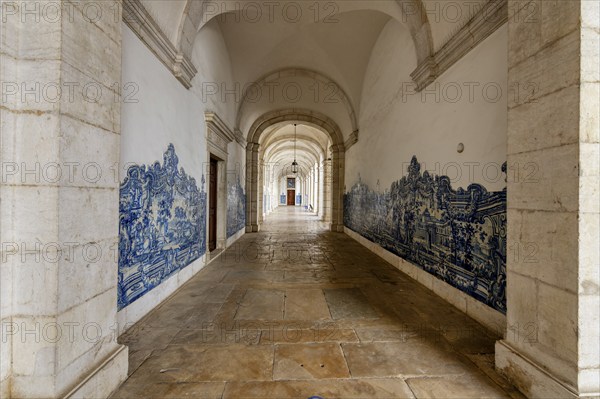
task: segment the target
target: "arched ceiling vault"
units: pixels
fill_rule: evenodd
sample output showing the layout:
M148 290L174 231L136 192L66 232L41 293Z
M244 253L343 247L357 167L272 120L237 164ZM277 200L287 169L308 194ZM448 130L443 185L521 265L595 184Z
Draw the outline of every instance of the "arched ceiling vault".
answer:
M295 135L293 123L289 122L285 122L268 127L258 141L263 149L262 154L262 162L269 179L278 179L291 173L291 163L295 158L299 165L299 176L305 178L315 164L319 164L325 157L327 147L329 140L326 134L319 130L304 124L297 124ZM296 139L295 154L294 153L294 139Z
M325 151L312 137L306 136L299 136L296 145L298 150L306 148L313 154L315 158L315 162L319 162L323 158L325 157ZM278 138L272 142L270 144L264 151L264 159L268 159L279 151L282 147L293 146L294 140L294 136L286 136Z
M293 145L288 143L287 145L278 146L270 156L264 160L265 164L274 164L282 160L291 164L294 158L294 150ZM314 152L312 148L301 145L298 145L296 152L296 160L303 159L309 161L309 163L313 165L319 162L319 154Z
M338 85L346 98L350 117L360 103L364 74L371 50L385 24L392 20L403 26L413 42L412 54L407 54L407 62L417 65L411 76L421 89L456 60L446 55L450 50L441 51L445 45L460 46L463 53L474 46L464 41L464 35L476 30L482 19L487 23L485 9L500 11L499 25L506 20L506 7L501 7L507 0L475 0L467 2L442 2L435 0L352 0L299 2L291 0L276 2L260 2L246 0L124 0L124 21L128 19L126 13L133 11L134 23L157 25L162 34L156 34L154 27L147 32L137 33L155 51L161 51L159 58L188 89L197 70L191 61L197 36L208 24L217 24L230 56L234 82L243 85L255 81L275 70L290 68L313 71L327 77ZM152 22L137 14L139 8L144 8ZM492 27L479 33L485 37L496 29ZM226 120L239 120L240 109L237 115ZM356 130L356 123L350 122L352 133ZM475 25L465 29L474 19ZM244 108L245 100L237 107Z
M322 110L340 126L346 139L358 131L357 115L361 99L364 78L372 49L385 25L392 19L402 25L413 39L415 54L407 54L407 61L416 64L431 55L433 46L428 20L421 0L372 0L300 2L289 0L278 2L257 2L246 0L126 0L141 1L180 54L192 61L196 38L208 24L219 25L211 31L219 31L229 55L232 74L230 85L239 85L243 88L253 83L263 84L277 77L291 76L308 78L325 85L331 84L337 88L334 93L338 106L318 104L314 109ZM226 116L225 120L236 120L232 129L239 128L245 136L256 115L283 108L282 104L270 104L251 110L245 95L243 99L238 104L234 119ZM241 128L242 119L247 113L249 122ZM310 108L305 103L299 107Z
M259 144L264 148L268 148L273 143L283 138L293 141L294 135L294 121L285 121L283 122L276 123L265 129L265 130L259 139ZM324 151L331 145L331 141L327 134L326 134L321 130L308 125L307 124L297 123L297 129L296 133L298 137L313 143Z
M357 132L358 128L357 115L351 100L342 87L335 81L331 78L317 71L306 68L288 67L272 71L253 81L243 93L238 108L236 118L236 128L239 128L246 107L251 106L253 99L260 95L264 96L269 94L267 90L283 78L287 78L291 77L312 79L315 83L315 88L325 89L325 93L320 94L324 101L337 102L344 108L351 126L352 132ZM313 100L319 97L319 93L313 90L310 94Z
M265 151L265 153L268 153L268 149L274 144L283 140L287 140L293 142L295 135L299 141L309 143L323 153L327 148L330 141L328 136L320 130L305 124L292 121L288 121L269 126L259 138L259 143ZM293 127L295 123L297 127Z
M422 61L433 53L433 40L425 6L423 0L392 0L344 1L334 2L328 1L299 3L291 0L275 3L265 4L257 10L254 5L261 3L249 1L245 2L237 0L224 0L220 2L216 2L209 0L187 0L183 17L178 30L178 38L180 42L184 40L185 36L191 34L188 30L195 26L197 32L212 19L230 13L246 13L246 19L254 23L263 17L271 22L275 21L279 15L283 16L287 15L287 22L295 23L303 19L296 18L295 14L290 15L289 11L296 12L296 8L301 4L302 15L309 15L313 22L326 22L337 23L336 17L343 13L353 11L378 11L386 14L400 22L407 25L409 29L414 42L418 61Z
M206 69L211 71L228 69L227 76L223 74L213 77L201 73L201 79L215 79L224 84L223 90L237 90L240 98L226 108L217 111L229 113L224 119L246 136L257 117L274 110L285 108L302 108L324 113L339 126L345 142L352 144L358 136L357 115L360 111L364 79L372 51L385 25L393 21L403 27L398 31L411 37L413 50L407 50L406 62L416 66L411 75L421 89L437 76L440 50L462 29L481 8L493 2L489 0L476 0L458 5L453 2L441 2L433 0L375 0L305 1L260 2L244 0L124 0L128 3L142 4L171 44L162 60L186 87L190 87L193 76L209 64L214 47L196 39L211 25L209 37L219 36L219 51L223 50L220 60ZM334 95L335 101L311 101L310 93L303 93L302 101L296 103L287 98L255 104L249 101L245 88L277 82L283 85L290 83L290 79L304 80L304 91L315 83L336 87Z
M318 112L304 109L283 109L281 110L274 110L264 114L255 120L248 132L248 143L260 144L262 141L262 136L274 125L285 124L289 125L295 123L308 126L325 134L330 140L332 146L336 146L340 149L344 149L343 135L338 125L328 116Z

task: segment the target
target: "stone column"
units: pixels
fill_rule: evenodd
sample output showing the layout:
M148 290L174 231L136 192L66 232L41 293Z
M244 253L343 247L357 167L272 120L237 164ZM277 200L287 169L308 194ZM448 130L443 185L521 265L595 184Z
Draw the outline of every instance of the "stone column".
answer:
M496 365L527 397L583 397L599 395L600 389L599 348L599 224L599 96L599 3L595 1L515 1L509 0L509 86L512 90L508 111L508 194L507 325L506 337L496 345Z
M264 180L265 170L264 159L259 155L258 179L258 183L257 188L258 188L257 199L257 210L258 226L262 225L264 218ZM257 228L260 229L260 227Z
M343 147L338 145L331 146L332 159L331 183L331 231L343 232L343 195L345 159L345 153Z
M324 160L322 164L322 199L323 221L327 223L331 223L331 172L330 161Z
M320 217L321 215L321 220L325 221L325 195L324 197L325 191L325 164L324 166L325 161L322 161L318 168L318 173L319 179L318 186L319 208L318 206L319 212Z
M302 198L301 205L303 208L306 204L305 202L309 200L306 197L306 196L308 192L308 186L307 181L308 183L308 178L307 176L303 176L302 181L302 194L301 192Z
M313 212L315 207L314 196L315 193L314 188L314 182L315 178L314 173L314 169L315 168L311 167L310 172L310 194L309 201L313 208Z
M121 56L121 1L92 2L36 1L35 2L2 2L1 63L0 78L2 82L1 141L0 233L2 248L0 267L1 314L0 397L106 397L127 377L127 348L117 343L117 258L119 223L119 184Z
M314 170L311 166L310 175L310 197L309 201L313 208L314 210L314 181L315 177L314 174Z
M246 232L259 232L258 213L260 209L258 207L258 192L259 156L259 143L248 142L246 148Z
M320 201L320 169L318 165L319 164L315 164L313 168L314 178L315 176L314 183L314 205L315 211L317 215L321 216Z

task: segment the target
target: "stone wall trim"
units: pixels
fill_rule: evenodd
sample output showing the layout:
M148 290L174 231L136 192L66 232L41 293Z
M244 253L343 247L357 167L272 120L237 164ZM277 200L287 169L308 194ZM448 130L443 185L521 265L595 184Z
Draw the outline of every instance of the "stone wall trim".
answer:
M485 305L468 295L444 282L434 283L435 277L426 272L417 266L388 251L352 230L344 226L343 232L378 256L381 257L397 269L404 273L450 303L450 304L477 321L494 333L501 334L505 331L507 322L506 316L492 308Z
M124 0L122 18L125 23L187 89L193 86L191 82L197 72L195 67L187 55L181 52L174 46L139 0Z
M422 60L411 74L412 79L417 85L416 90L421 91L433 82L475 47L508 21L508 4L507 0L490 0L487 4L480 9L471 19L448 40L441 49L434 54Z
M539 397L576 398L580 397L576 392L574 388L559 380L513 347L504 340L496 341L495 349L496 363L496 369L501 373L524 394L528 397Z
M128 346L121 345L78 384L63 397L66 399L73 399L87 397L107 397L114 392L127 377L128 357Z

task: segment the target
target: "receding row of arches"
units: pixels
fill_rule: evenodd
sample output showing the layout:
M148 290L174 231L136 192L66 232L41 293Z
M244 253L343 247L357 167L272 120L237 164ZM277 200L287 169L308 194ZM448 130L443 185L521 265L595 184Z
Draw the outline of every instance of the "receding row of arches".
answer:
M343 231L343 199L345 152L342 132L334 121L325 115L314 111L299 109L285 109L267 113L256 120L248 133L246 149L246 232L258 232L267 213L275 204L285 202L279 200L280 190L282 179L297 178L304 183L304 189L300 200L296 204L310 208L328 222L332 231ZM298 161L299 169L295 174L291 169L292 158ZM296 134L299 125L301 135Z

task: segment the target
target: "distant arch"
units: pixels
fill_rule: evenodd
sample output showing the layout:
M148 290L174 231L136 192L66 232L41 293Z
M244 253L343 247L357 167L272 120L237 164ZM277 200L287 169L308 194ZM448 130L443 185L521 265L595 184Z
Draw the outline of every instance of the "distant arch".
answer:
M328 150L331 154L331 161L325 161L322 167L326 168L325 173L331 182L331 186L325 188L330 189L331 202L330 213L331 219L330 230L338 232L343 232L343 190L344 184L345 150L342 133L338 125L330 118L318 112L304 109L284 109L267 113L258 118L252 125L247 135L246 158L246 232L259 232L262 221L263 197L263 177L261 172L260 141L261 136L268 127L283 122L300 122L314 127L326 133L331 140L332 144Z
M332 84L335 89L333 96L337 98L343 105L346 111L353 132L358 132L358 125L357 116L353 105L348 96L341 86L336 81L324 74L317 71L305 68L289 67L279 69L264 75L254 82L250 88L257 88L262 90L267 82L272 82L281 79L291 77L301 77L313 79L323 84L323 87L327 87ZM241 120L244 113L244 109L248 102L248 97L252 91L249 88L243 95L237 110L236 123L236 128L240 129Z

